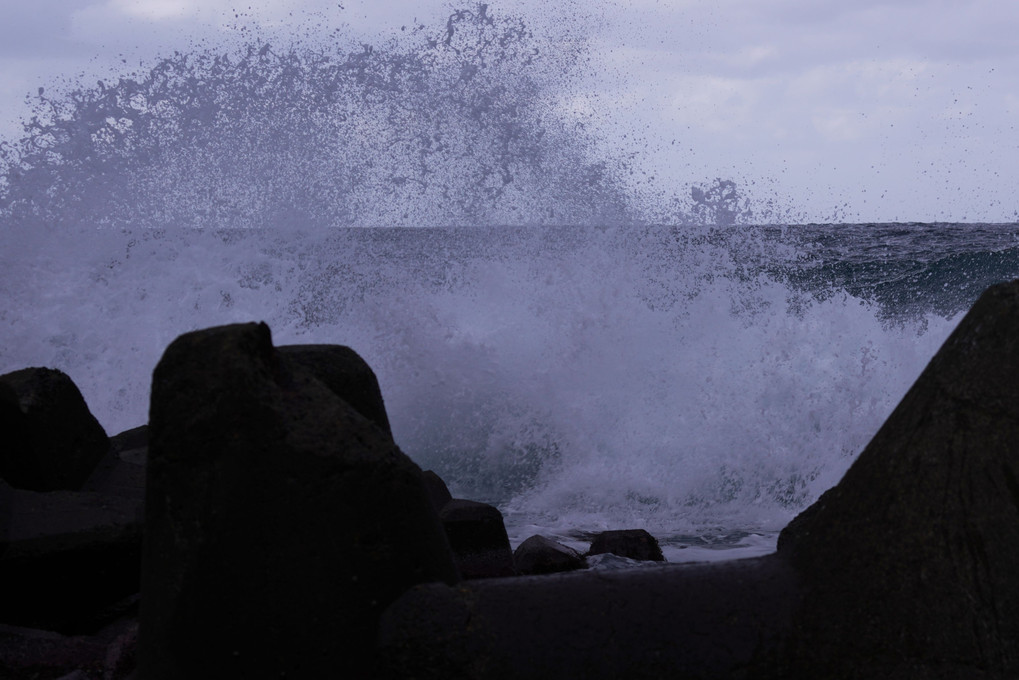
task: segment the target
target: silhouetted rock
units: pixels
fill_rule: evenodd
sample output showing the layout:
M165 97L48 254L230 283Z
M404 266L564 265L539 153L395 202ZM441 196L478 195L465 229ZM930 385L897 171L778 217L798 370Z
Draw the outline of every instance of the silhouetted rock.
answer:
M139 589L142 530L142 506L139 500L84 492L58 491L46 493L14 489L0 482L0 595L0 623L71 633L91 632L105 623L101 612Z
M809 668L819 677L935 677L946 669L956 669L960 677L1019 677L1019 281L990 287L973 306L841 481L793 521L781 534L778 551L798 568L810 588L789 645L794 671L805 677Z
M642 561L664 561L664 557L657 540L645 530L641 529L631 530L614 530L602 532L595 537L588 552L588 555L611 553L619 556Z
M498 509L488 504L462 499L453 499L444 505L440 516L461 574L466 579L510 576L514 575L513 557L502 516Z
M266 324L239 324L183 334L170 345L154 371L150 417L139 663L139 678L250 677L322 678L366 667L374 647L378 617L385 607L413 584L432 581L454 582L457 576L445 534L430 503L419 468L396 448L389 434L338 396L343 386L328 386L291 353L276 352Z
M0 477L13 487L38 491L78 490L108 448L108 439L103 429L90 412L80 392L71 379L61 371L45 368L27 368L0 376L0 382L8 387L0 391L0 420L12 426L11 437L4 433L4 446L0 447ZM18 419L10 407L12 391L23 418Z
M292 345L278 347L277 351L288 361L296 363L309 372L364 417L376 424L388 435L392 437L390 425L376 376L368 364L351 348L338 345Z
M450 501L452 500L452 496L447 486L438 474L430 470L423 471L424 480L433 506L437 512L441 512L442 508Z
M581 569L587 566L584 557L574 549L543 536L535 535L522 542L513 553L513 560L517 573L526 575L556 573Z
M468 581L451 588L438 583L413 587L386 612L381 623L380 657L388 667L388 677L421 680L473 679L498 680L618 680L756 678L756 662L773 657L798 603L796 575L786 562L773 555L763 558L704 564L665 564L611 571L586 570L537 576Z

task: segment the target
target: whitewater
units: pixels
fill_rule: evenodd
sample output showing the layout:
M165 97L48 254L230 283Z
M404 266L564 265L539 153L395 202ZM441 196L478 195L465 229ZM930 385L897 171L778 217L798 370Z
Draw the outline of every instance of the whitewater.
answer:
M457 496L495 503L503 512L513 545L538 532L582 548L593 531L643 527L658 537L671 561L768 553L782 527L841 477L981 290L1019 274L1015 225L804 225L727 179L700 181L664 197L633 187L625 160L605 154L587 127L560 104L584 50L533 33L522 21L477 8L453 12L443 27L417 27L410 37L380 46L249 43L177 53L138 73L39 95L23 138L0 144L0 373L34 365L69 373L110 435L146 422L151 372L165 347L182 332L228 323L266 320L275 344L336 343L353 347L377 373L397 444L423 468L438 471Z

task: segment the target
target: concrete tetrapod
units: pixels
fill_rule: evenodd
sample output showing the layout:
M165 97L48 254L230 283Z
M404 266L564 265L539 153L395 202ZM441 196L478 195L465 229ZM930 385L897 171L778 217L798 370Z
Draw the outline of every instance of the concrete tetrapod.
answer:
M1019 281L993 286L984 292L844 477L782 532L777 550L802 573L807 594L787 649L792 671L819 673L814 677L1002 677L1019 677Z
M391 678L762 678L1001 679L1019 677L1019 281L990 287L977 301L839 484L796 518L782 533L775 555L717 564L673 565L616 572L587 572L416 586L393 604L381 619L380 650Z
M388 432L337 396L344 391L333 382L342 371L306 369L304 360L289 361L292 350L280 352L273 347L268 326L252 322L183 334L168 347L154 372L150 416L140 622L138 677L143 680L195 678L281 678L368 677L379 616L385 607L413 584L432 581L455 582L458 577L446 538L423 482L421 470L395 446ZM316 363L333 355L348 362L349 352L330 353L315 347Z

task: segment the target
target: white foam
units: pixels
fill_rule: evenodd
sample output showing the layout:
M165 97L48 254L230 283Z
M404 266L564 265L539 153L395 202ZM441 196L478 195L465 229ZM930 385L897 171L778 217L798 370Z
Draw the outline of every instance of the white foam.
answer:
M0 286L4 294L0 372L37 364L65 369L78 384L102 424L112 433L146 422L150 373L167 343L187 330L233 322L266 320L277 343L330 342L350 345L367 359L378 374L397 441L419 464L445 475L455 494L499 503L512 524L557 535L606 529L645 528L657 535L699 534L716 529L774 532L840 477L945 337L953 322L931 316L925 326L888 326L869 305L843 294L789 306L796 293L760 274L744 279L733 272L724 249L682 244L665 253L660 236L621 231L578 230L563 238L522 230L516 239L453 239L453 232L439 232L427 250L445 249L425 258L419 236L338 231L240 233L69 230L47 233L0 232Z

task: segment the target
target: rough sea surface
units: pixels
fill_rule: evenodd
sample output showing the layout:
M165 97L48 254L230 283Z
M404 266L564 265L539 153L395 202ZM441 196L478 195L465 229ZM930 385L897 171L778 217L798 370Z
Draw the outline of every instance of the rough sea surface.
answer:
M397 442L420 466L438 471L458 496L494 502L504 511L513 544L539 532L583 548L592 531L644 527L660 538L670 560L768 552L781 528L843 474L977 295L988 285L1019 276L1019 226L973 224L796 224L795 214L725 178L696 182L667 197L639 190L624 158L606 156L580 116L564 107L573 74L585 67L583 40L536 35L521 21L479 7L453 12L444 26L416 26L404 39L371 47L344 42L202 46L106 81L40 91L23 137L0 144L0 373L36 364L65 370L75 381L110 434L146 422L150 374L167 343L189 329L264 319L277 343L341 343L358 350L378 374Z

